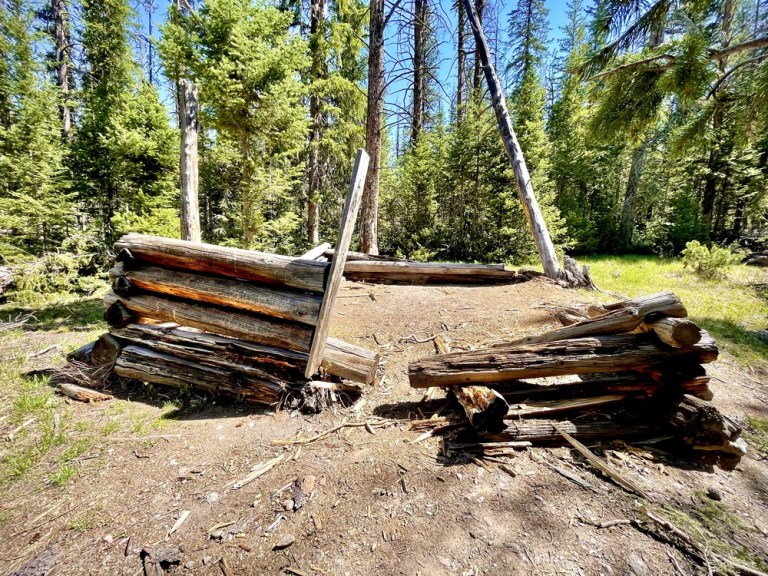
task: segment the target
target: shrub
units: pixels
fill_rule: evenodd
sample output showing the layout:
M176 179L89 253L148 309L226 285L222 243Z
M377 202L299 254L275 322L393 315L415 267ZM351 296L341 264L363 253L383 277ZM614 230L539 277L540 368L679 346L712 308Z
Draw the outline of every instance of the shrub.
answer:
M711 278L722 276L722 268L739 262L741 257L737 252L727 247L712 246L711 249L697 241L693 240L686 244L686 248L682 251L684 268L689 268L698 275L705 278Z

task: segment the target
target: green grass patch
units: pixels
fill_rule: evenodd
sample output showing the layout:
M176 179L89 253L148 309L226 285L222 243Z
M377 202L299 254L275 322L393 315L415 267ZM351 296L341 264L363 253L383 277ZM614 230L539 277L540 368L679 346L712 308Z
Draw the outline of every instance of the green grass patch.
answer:
M624 256L593 256L581 258L581 262L590 265L593 279L599 288L625 296L635 297L670 289L679 296L688 310L690 318L712 334L722 348L743 364L764 363L768 354L768 343L756 334L768 327L768 299L761 295L761 287L768 283L768 273L762 269L740 265L734 265L723 268L723 278L704 279L685 269L680 259L662 258L651 256L628 255Z
M67 463L79 457L90 449L94 444L94 439L89 436L76 439L71 443L57 459L59 463Z
M747 441L764 457L768 457L768 419L752 416L747 416L747 426L744 432Z
M74 466L70 465L63 465L53 474L49 478L52 485L59 487L63 486L69 482L76 474L77 470Z

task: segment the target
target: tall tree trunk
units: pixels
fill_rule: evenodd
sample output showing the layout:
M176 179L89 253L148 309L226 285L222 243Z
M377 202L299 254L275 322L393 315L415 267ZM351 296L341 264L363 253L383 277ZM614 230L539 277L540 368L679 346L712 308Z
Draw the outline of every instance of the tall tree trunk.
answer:
M716 96L714 105L715 109L712 116L712 126L715 137L715 141L709 154L708 159L704 190L701 207L705 230L711 237L714 233L713 224L715 206L718 195L724 193L725 186L722 175L724 171L724 156L723 152L724 138L723 132L724 114L723 105ZM731 37L731 28L733 17L733 0L725 0L723 7L721 33L721 48L726 48L730 45ZM727 66L728 56L718 59L718 65L721 75L725 73Z
M647 142L644 141L633 150L629 176L625 191L624 200L622 206L620 225L620 239L623 249L629 249L632 244L632 239L634 227L636 200L640 185L646 154L646 148Z
M177 78L177 90L179 125L181 135L180 144L180 160L179 164L180 180L180 230L182 239L194 242L201 242L201 234L198 195L199 187L198 148L199 123L198 114L198 88L191 80L183 78ZM188 3L176 0L176 7L180 12L188 8ZM150 83L152 72L150 59ZM152 1L148 3L151 13Z
M457 67L456 112L456 116L457 124L461 124L463 115L464 98L466 67L465 33L466 25L466 14L462 0L458 0L457 4L458 18Z
M533 235L545 273L549 278L559 279L562 274L547 227L535 196L523 153L517 140L506 105L503 89L490 59L490 51L479 19L475 11L472 0L463 0L475 38L477 51L480 57L503 141L514 170L518 192L528 223Z
M70 67L71 59L71 27L69 15L64 0L51 0L51 8L54 20L54 43L56 67L56 81L59 91L60 101L59 108L62 125L62 134L65 139L71 140L72 113L69 102L71 71Z
M253 249L254 233L254 221L253 217L254 199L252 194L253 182L253 178L252 161L250 155L250 141L248 136L244 134L241 144L241 153L243 161L243 165L241 177L241 189L243 208L242 224L244 244L244 248L249 249Z
M473 88L476 92L481 86L483 70L482 69L482 60L479 51L479 47L476 45L473 79ZM485 4L485 0L474 0L474 8L478 24L482 30L483 19L483 15ZM470 14L469 9L466 13ZM471 16L470 18L470 24L471 22Z
M366 179L362 203L361 230L361 250L369 254L378 254L378 208L381 165L383 99L384 95L384 74L383 59L385 19L384 14L384 0L372 0L370 4L369 48L366 130L366 150L370 157L370 164Z
M414 0L414 14L413 25L414 41L413 64L413 89L412 132L411 141L415 145L423 129L424 117L424 97L426 64L425 49L425 38L427 15L427 0Z
M323 181L322 158L320 152L320 144L323 137L325 122L322 99L317 90L313 90L310 99L310 116L312 124L310 136L310 145L308 163L308 188L307 239L310 244L315 245L319 243L319 232L320 206ZM327 15L327 5L326 0L311 0L310 33L310 48L312 56L311 73L313 82L327 78L325 58L323 47L325 39L325 22Z
M180 211L181 239L197 242L201 242L200 220L198 202L199 177L198 168L198 136L199 132L197 87L191 80L182 79L177 82L179 101L179 115L181 136L180 151Z

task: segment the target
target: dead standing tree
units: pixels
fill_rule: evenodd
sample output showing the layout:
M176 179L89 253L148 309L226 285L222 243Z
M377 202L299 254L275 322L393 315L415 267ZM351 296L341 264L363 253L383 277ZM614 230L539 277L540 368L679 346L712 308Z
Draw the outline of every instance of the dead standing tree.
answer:
M530 177L522 151L513 128L505 100L503 89L490 59L490 51L473 0L462 0L475 38L477 51L483 68L505 148L512 162L516 180L518 192L542 262L545 274L552 279L560 279L563 275L547 227L535 196Z

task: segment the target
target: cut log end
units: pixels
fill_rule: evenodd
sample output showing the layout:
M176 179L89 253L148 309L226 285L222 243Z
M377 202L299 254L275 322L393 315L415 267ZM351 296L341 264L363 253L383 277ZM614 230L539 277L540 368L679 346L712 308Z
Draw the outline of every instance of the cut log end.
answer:
M504 419L509 409L507 402L497 391L481 386L469 386L462 388L456 387L452 390L456 398L463 408L470 423L477 431L497 432L504 429Z

